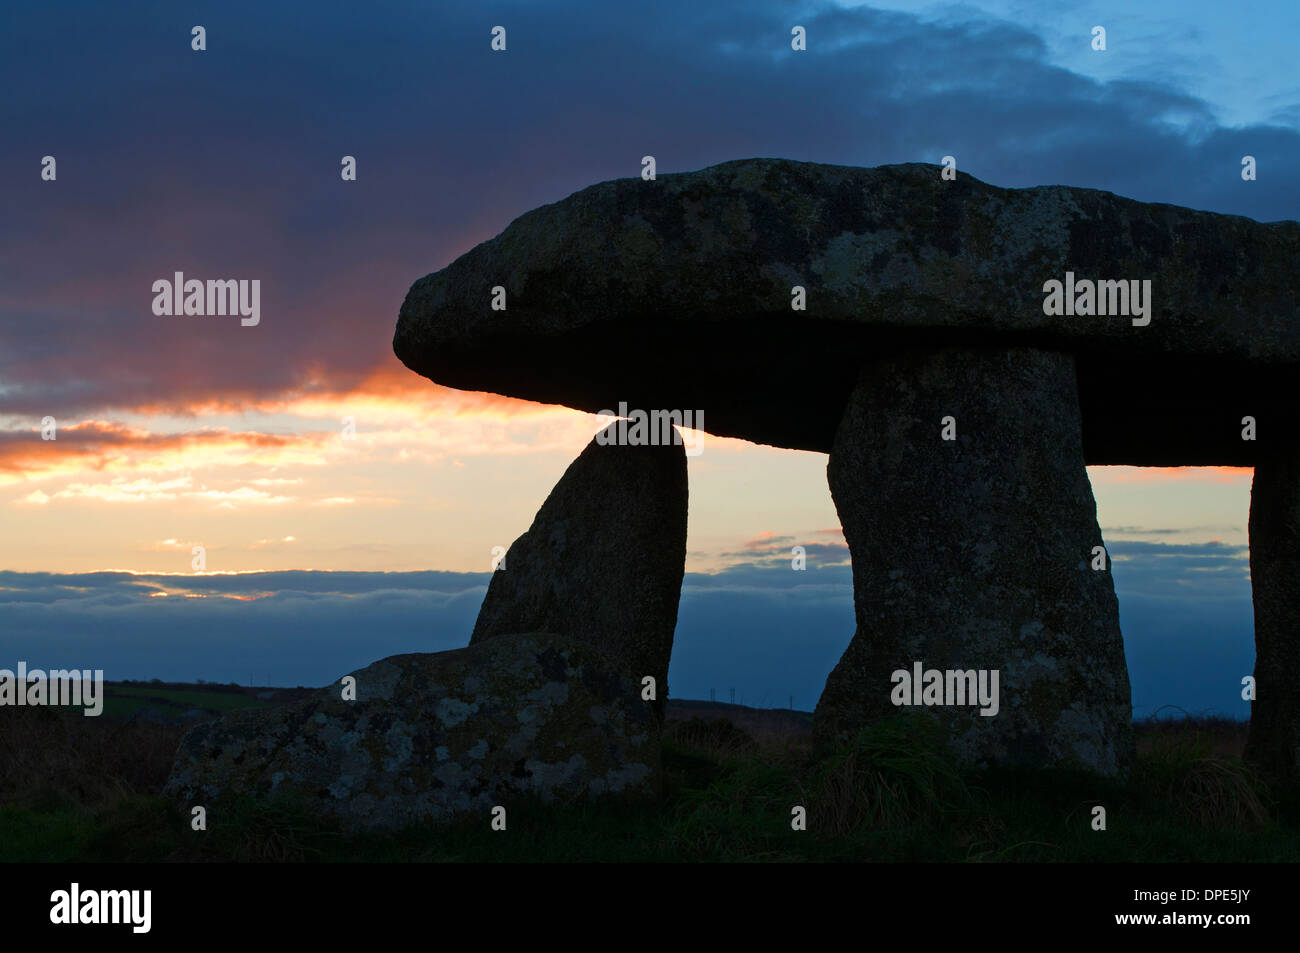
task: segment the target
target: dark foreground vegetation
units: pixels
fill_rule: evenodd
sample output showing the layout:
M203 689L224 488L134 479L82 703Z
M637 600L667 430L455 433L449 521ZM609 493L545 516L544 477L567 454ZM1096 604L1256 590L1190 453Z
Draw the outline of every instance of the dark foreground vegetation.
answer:
M1139 765L1125 784L1055 770L958 771L927 716L904 714L863 732L856 742L821 758L811 751L806 712L764 711L704 703L676 702L664 739L665 797L658 807L631 808L606 803L565 809L526 803L510 804L507 832L490 831L487 817L451 826L420 825L396 835L348 837L285 799L211 806L207 832L191 832L187 818L158 796L185 725L184 716L285 700L282 694L213 686L115 686L115 702L100 719L52 709L7 709L0 724L0 861L955 861L959 862L1178 861L1300 861L1300 791L1266 785L1239 758L1247 726L1234 720L1192 717L1137 724ZM807 808L807 831L791 830L791 808ZM1106 807L1106 831L1092 830L1095 805ZM166 702L182 711L169 721Z

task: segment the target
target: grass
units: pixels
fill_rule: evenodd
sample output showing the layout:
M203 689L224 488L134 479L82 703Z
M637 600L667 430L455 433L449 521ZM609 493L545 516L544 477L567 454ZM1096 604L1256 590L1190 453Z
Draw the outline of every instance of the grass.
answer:
M924 716L900 715L863 731L852 741L817 765L803 799L813 807L811 813L816 829L832 835L850 835L862 830L904 828L921 824L932 825L947 817L972 811L976 800L944 749L942 730L935 720Z
M212 691L160 688L147 685L107 685L104 705L104 715L114 718L126 718L144 708L153 707L169 713L176 714L195 709L222 713L240 708L267 707L270 703L244 694L227 691Z
M923 713L904 713L865 730L852 743L820 756L802 736L753 737L726 721L698 719L670 722L663 738L664 794L659 806L634 808L604 801L566 809L512 801L506 834L490 831L486 816L444 826L423 824L394 835L345 836L293 799L242 799L210 805L207 832L191 832L187 818L157 796L183 728L86 718L56 709L9 711L0 741L0 860L13 861L691 861L945 861L970 863L1068 861L1300 861L1300 797L1292 790L1271 790L1238 757L1245 726L1228 720L1188 719L1137 724L1139 762L1124 783L1058 770L959 771L933 721ZM807 831L791 829L794 806L807 808ZM1107 830L1092 830L1092 810L1106 807Z

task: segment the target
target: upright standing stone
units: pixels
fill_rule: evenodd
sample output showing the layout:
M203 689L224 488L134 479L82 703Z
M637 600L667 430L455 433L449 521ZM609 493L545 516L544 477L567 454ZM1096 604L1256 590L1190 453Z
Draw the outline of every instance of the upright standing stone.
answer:
M651 709L661 719L667 691L667 676L685 563L688 491L685 450L681 442L623 446L612 442L618 424L613 424L587 446L552 490L528 530L506 552L504 568L494 573L471 638L471 645L496 636L523 631L558 632L602 649L620 673L640 680L651 675L656 681L656 699Z
M1293 447L1291 451L1257 463L1254 473L1249 523L1250 562L1256 650L1255 691L1246 756L1278 779L1294 778L1300 770L1300 632L1296 631L1300 618L1300 448Z
M1073 360L1068 354L1027 349L953 349L895 355L865 367L840 423L829 459L828 480L852 556L857 632L827 682L815 714L815 731L822 742L843 738L867 723L895 712L892 673L898 670L997 670L999 691L997 715L980 715L980 705L927 707L944 723L963 763L1072 764L1112 775L1127 770L1132 754L1130 690L1109 563L1093 570L1093 548L1102 544L1084 461Z

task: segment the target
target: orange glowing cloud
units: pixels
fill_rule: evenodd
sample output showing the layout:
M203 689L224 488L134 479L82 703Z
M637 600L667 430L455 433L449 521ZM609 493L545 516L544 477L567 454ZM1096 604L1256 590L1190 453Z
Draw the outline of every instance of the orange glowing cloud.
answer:
M1249 482L1253 476L1253 468L1225 466L1167 467L1094 466L1088 468L1090 480L1095 483L1129 484L1136 483L1167 483L1175 481L1187 481L1225 483Z
M209 429L186 433L153 433L146 429L109 421L87 420L58 427L54 440L42 440L39 429L0 431L0 485L93 473L150 471L171 472L209 467L311 465L325 462L321 447L338 435L321 433L275 434Z

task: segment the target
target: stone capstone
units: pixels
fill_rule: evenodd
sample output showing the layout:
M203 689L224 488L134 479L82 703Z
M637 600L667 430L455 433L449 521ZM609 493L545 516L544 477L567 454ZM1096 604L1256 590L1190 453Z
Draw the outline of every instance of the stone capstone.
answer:
M1090 464L1251 466L1261 453L1300 436L1300 267L1300 224L1250 219L1128 199L1108 192L1072 187L997 188L963 173L945 181L938 166L919 164L859 168L775 159L743 159L692 172L603 182L523 214L498 235L412 285L401 308L392 347L407 367L439 383L599 412L625 399L630 407L705 410L708 433L827 453L864 358L918 346L1004 346L1069 351L1075 355L1085 459ZM1128 316L1045 315L1045 282L1066 280L1067 272L1087 281L1151 281L1150 324L1136 328ZM1255 416L1260 437L1247 443L1239 437L1242 415ZM806 311L792 310L793 287L805 289ZM507 292L506 310L492 309L493 287ZM664 360L684 348L708 360Z

